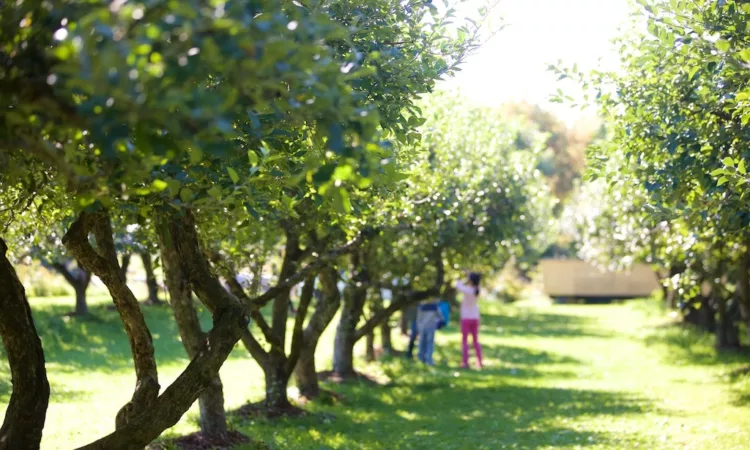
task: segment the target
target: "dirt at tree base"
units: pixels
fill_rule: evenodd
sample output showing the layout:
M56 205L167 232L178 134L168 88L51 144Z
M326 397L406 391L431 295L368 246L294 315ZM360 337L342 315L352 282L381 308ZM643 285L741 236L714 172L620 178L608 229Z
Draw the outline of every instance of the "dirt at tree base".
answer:
M259 402L255 403L249 403L231 412L231 414L244 418L253 418L262 417L271 419L285 417L299 417L307 415L308 412L294 405L278 408L270 408L263 402Z
M309 398L305 396L300 396L297 400L300 404L304 405L311 402L315 402L327 405L333 405L338 404L343 402L345 398L342 394L329 390L321 388L319 393L316 397Z
M181 450L226 450L231 449L238 445L250 443L253 450L267 450L271 448L263 442L252 440L238 431L229 431L226 436L216 437L210 437L198 432L177 438L164 441L147 447L148 450L164 450L173 446Z

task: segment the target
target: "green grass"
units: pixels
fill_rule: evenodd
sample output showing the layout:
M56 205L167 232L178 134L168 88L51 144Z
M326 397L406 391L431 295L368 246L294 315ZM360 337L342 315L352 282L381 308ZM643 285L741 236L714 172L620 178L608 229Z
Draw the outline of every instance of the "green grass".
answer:
M382 387L365 384L325 385L345 396L340 404L307 404L310 415L302 418L272 421L231 419L235 428L278 449L448 449L553 448L746 449L750 440L750 376L739 372L750 364L748 356L718 355L711 348L712 338L676 326L664 326L666 315L648 300L602 306L553 306L539 299L510 306L485 303L481 332L487 366L483 371L458 371L460 338L455 325L437 335L437 367L429 369L397 359L359 367L391 381ZM72 298L32 299L36 323L43 338L52 393L42 448L64 449L82 445L113 430L115 412L129 399L134 382L128 346L116 313L105 309L109 299L101 294L92 299L93 320L62 319L73 303ZM228 410L262 397L263 377L258 367L239 346L221 370ZM152 328L163 387L175 378L187 362L168 309L145 308L148 322ZM195 406L174 429L166 431L165 439L197 430ZM322 341L319 369L329 369L333 327L329 327ZM0 403L7 403L11 391L7 365L3 362L0 378Z

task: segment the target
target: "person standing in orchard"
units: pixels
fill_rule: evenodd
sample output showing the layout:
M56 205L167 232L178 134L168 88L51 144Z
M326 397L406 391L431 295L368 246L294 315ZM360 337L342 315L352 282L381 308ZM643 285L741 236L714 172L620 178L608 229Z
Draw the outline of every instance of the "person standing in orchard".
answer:
M478 304L478 297L480 290L479 286L481 277L478 273L466 271L466 280L459 280L456 285L456 290L463 294L460 311L462 340L462 368L468 368L469 356L468 339L468 335L471 334L479 368L483 367L481 346L478 338L480 315Z

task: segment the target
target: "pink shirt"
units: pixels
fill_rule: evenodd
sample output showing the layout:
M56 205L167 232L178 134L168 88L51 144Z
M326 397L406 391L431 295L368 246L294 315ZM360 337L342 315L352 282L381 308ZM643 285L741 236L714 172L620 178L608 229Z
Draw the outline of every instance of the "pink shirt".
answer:
M468 285L461 281L458 281L456 285L456 289L463 294L463 300L461 304L461 319L480 319L480 314L478 304L478 297L476 293L476 287Z

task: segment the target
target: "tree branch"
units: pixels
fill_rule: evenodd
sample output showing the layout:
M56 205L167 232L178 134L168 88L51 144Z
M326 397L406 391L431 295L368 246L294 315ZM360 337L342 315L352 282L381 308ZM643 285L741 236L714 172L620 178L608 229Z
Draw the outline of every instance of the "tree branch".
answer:
M280 281L273 287L264 293L252 300L252 308L257 309L261 308L285 289L289 289L311 274L317 271L327 263L345 254L347 254L355 250L367 239L377 234L381 230L376 228L364 229L357 237L356 237L344 245L321 256L284 280Z
M398 300L394 299L387 307L378 311L357 330L355 336L355 341L357 341L371 332L385 320L398 311L405 307L432 297L440 295L441 289L444 283L445 274L441 249L436 249L433 259L435 264L437 274L434 285L425 290L418 291L410 290L398 296Z
M241 338L242 343L250 354L258 363L261 367L265 367L268 361L269 353L266 351L252 334L249 329L245 328L242 333Z
M56 270L55 271L65 278L66 281L73 286L76 287L78 283L78 281L67 268L65 265L59 262L55 262L49 265Z

